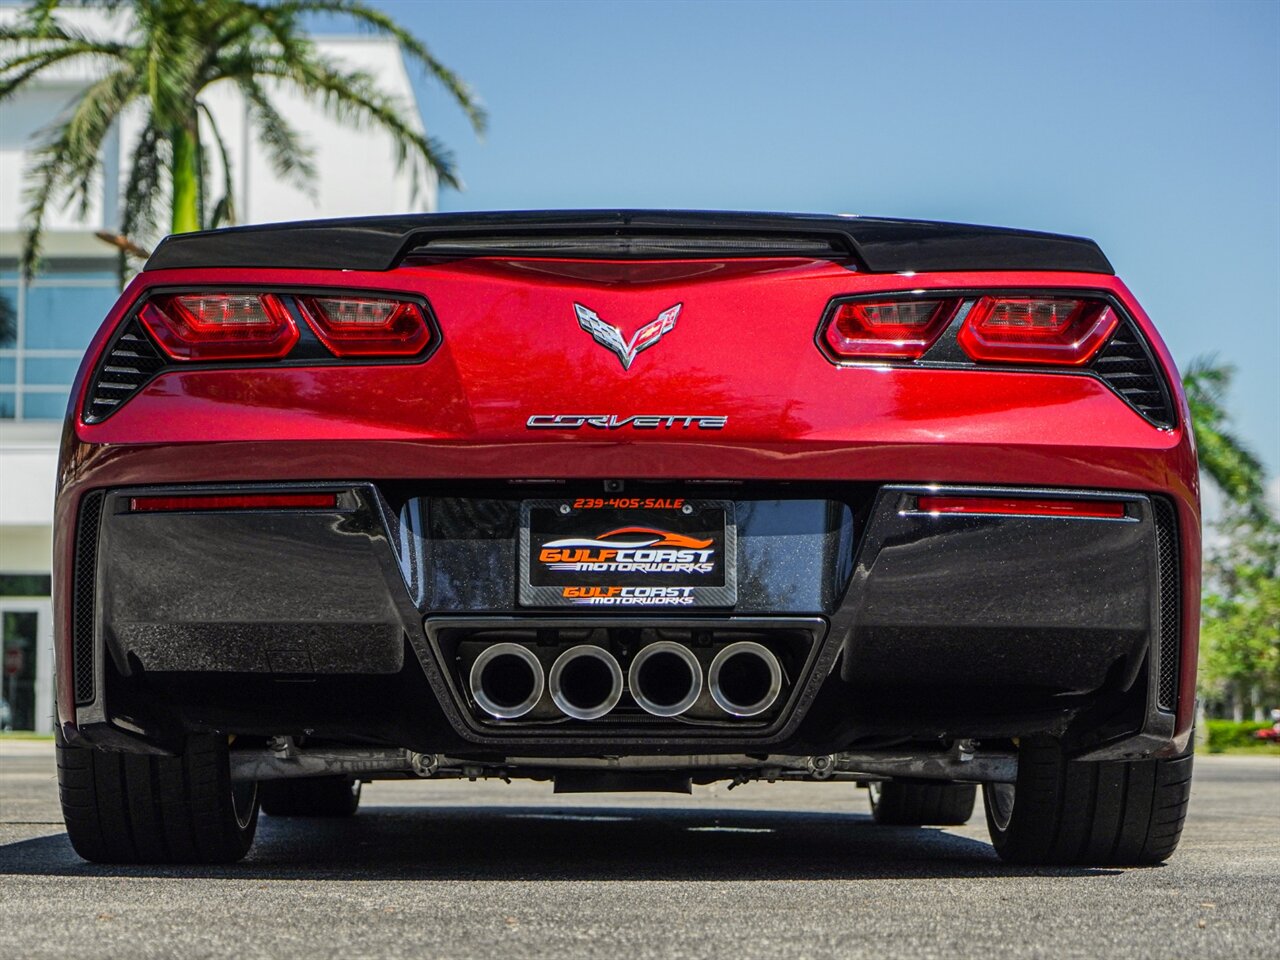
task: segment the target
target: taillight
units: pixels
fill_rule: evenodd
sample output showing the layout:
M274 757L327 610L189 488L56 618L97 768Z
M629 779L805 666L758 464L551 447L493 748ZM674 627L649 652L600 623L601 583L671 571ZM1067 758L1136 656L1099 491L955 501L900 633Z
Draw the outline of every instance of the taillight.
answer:
M998 295L981 297L969 312L958 334L958 342L968 356L979 361L1080 366L1086 363L1114 331L1119 321L1115 312L1106 302L1070 297Z
M864 359L884 358L899 359L916 359L923 355L944 330L954 312L955 301L950 299L913 299L880 301L849 301L836 304L825 325L822 339L836 358Z
M235 359L277 359L288 354L299 339L299 330L291 315L279 298L270 294L193 293L158 297L145 304L138 317L170 358L180 361L205 361Z
M344 296L307 296L298 298L299 307L321 341L336 357L411 357L420 353L431 343L432 333L422 309L417 303L384 298Z

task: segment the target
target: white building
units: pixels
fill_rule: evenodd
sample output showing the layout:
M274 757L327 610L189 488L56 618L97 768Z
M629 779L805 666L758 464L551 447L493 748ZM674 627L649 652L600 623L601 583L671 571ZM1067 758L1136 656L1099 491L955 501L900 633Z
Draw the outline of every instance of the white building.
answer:
M118 232L122 180L139 126L139 114L127 115L107 139L103 159L104 174L86 218L59 208L48 218L44 270L29 283L18 272L24 208L22 197L26 155L35 134L50 123L95 77L89 68L74 66L47 74L0 105L0 294L17 324L12 336L0 338L0 636L3 642L5 672L0 681L0 726L49 730L52 711L52 620L49 603L52 542L51 524L58 438L71 384L85 347L119 293L115 249L95 236L96 231ZM288 92L277 91L273 100L314 152L314 195L276 180L247 123L244 104L235 89L212 87L205 98L228 148L239 223L434 210L435 183L413 185L408 171L398 173L391 139L385 134L341 128L318 107ZM320 37L319 51L375 76L383 88L401 99L412 122L421 129L420 111L397 43L362 37ZM87 32L121 32L122 26L94 9L60 13ZM16 20L20 7L0 5L0 24Z

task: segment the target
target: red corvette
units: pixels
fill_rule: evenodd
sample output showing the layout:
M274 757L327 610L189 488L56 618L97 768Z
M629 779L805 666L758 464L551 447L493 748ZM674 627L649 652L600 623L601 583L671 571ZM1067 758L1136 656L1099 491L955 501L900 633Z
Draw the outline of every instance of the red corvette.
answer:
M406 216L250 227L167 238L123 294L85 356L66 419L55 530L60 781L67 831L81 856L100 862L228 862L249 851L258 816L350 816L363 781L399 777L534 778L569 791L677 790L708 782L795 779L869 786L877 822L950 825L968 819L980 784L995 851L1013 863L1143 864L1165 860L1177 845L1188 797L1200 559L1196 455L1177 373L1153 325L1091 240L932 222L799 215L600 211Z

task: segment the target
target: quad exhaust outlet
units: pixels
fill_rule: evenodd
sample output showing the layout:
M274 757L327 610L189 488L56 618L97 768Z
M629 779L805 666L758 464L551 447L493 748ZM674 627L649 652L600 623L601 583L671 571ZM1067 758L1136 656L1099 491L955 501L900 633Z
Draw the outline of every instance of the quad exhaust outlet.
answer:
M668 641L660 641L644 647L634 656L628 672L628 685L633 698L641 708L652 715L660 717L673 717L682 714L696 702L701 694L703 685L703 674L701 665L693 652L683 645Z
M623 672L615 656L597 645L582 644L563 652L554 662L550 670L548 683L553 702L566 716L581 720L594 720L607 715L619 702L623 689Z
M767 711L776 704L785 683L782 666L774 653L761 643L743 640L718 648L704 673L703 662L689 646L672 641L662 640L645 645L636 653L625 671L613 653L598 644L581 643L561 652L547 669L533 647L513 642L499 642L484 648L471 665L467 679L473 699L483 713L497 720L515 720L527 715L541 704L546 693L561 715L580 721L600 720L615 710L627 689L640 709L656 717L671 718L683 715L696 705L699 717L712 708L704 696L704 689L719 710L733 718L753 718ZM545 718L547 705L538 716Z
M542 665L534 653L527 648L516 643L505 642L495 644L483 650L473 663L469 675L469 686L473 697L480 708L496 719L518 719L533 709L542 697L545 687L545 677Z
M708 684L712 698L721 709L732 716L744 718L756 716L770 708L777 699L782 688L783 674L778 659L769 649L758 643L749 641L740 641L728 645L719 651L713 659L708 672Z

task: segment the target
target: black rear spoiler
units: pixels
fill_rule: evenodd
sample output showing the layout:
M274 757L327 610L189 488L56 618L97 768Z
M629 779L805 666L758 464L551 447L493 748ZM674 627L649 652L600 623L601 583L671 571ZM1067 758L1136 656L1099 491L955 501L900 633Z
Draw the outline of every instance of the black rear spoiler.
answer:
M806 256L844 261L869 272L972 270L1051 270L1113 274L1111 265L1095 242L1082 238L1012 229L928 221L806 214L609 210L427 214L322 220L241 227L166 237L148 260L145 270L212 267L389 271L408 257L543 256L601 259L675 259L736 256Z

